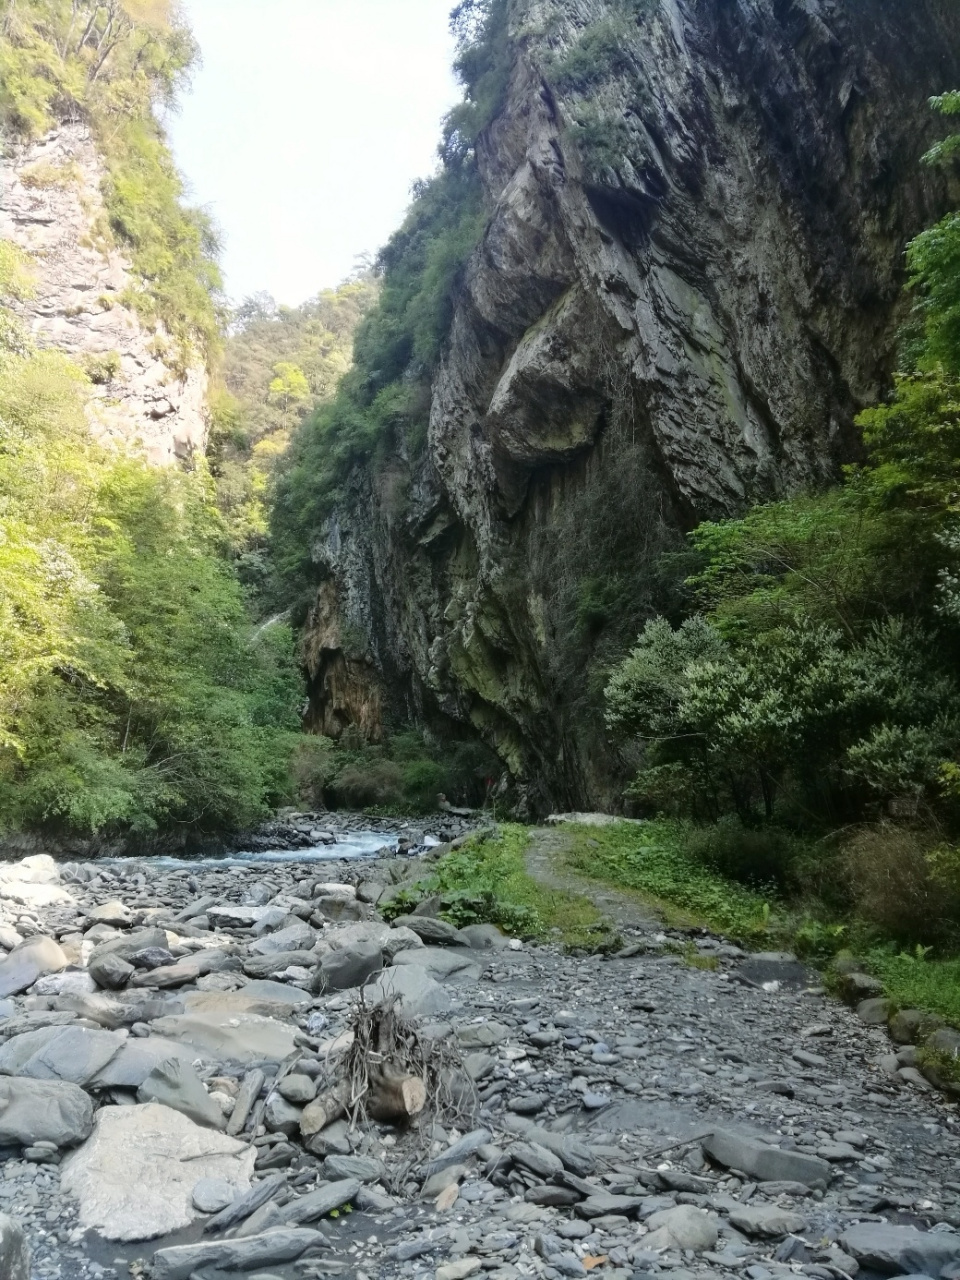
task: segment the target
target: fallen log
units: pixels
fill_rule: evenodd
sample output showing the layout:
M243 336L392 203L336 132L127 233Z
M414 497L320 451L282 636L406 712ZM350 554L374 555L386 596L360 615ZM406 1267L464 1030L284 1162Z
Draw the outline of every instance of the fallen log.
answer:
M382 1070L371 1077L369 1089L365 1099L365 1109L370 1117L379 1121L408 1120L420 1114L426 1105L427 1089L424 1079L414 1074L395 1074L388 1070Z

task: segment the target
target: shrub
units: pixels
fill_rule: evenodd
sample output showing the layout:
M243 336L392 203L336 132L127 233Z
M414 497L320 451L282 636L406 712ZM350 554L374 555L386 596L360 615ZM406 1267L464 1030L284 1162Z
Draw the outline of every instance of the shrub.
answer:
M960 884L946 885L937 875L934 854L942 843L938 833L921 827L900 826L885 823L863 829L846 845L845 864L851 901L856 915L881 936L907 943L942 943L956 937L960 926Z
M686 848L693 858L733 880L760 887L774 883L782 890L794 885L797 866L808 853L808 844L779 827L772 825L748 826L735 816L727 815L714 825L687 829Z

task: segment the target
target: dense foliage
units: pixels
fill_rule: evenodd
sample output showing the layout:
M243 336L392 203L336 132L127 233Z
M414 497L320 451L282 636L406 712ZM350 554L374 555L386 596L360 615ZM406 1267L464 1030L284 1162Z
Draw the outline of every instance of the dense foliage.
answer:
M711 821L735 813L746 829L774 822L815 834L844 824L873 823L831 870L838 899L859 908L885 935L942 942L959 931L930 902L960 904L947 850L960 829L960 629L960 528L957 497L960 478L960 215L952 214L913 241L907 254L917 310L904 347L904 364L890 399L860 415L867 462L849 470L843 487L756 508L739 519L701 525L691 537L703 567L690 582L701 611L676 625L660 618L647 624L631 654L611 673L606 696L609 729L642 745L643 762L631 793L646 810ZM949 164L958 144L950 138L927 158ZM951 114L960 108L959 96L951 93L933 104Z
M430 405L430 388L452 317L454 299L467 260L479 241L485 222L483 195L475 155L476 141L496 113L504 94L510 64L506 0L467 0L454 11L452 23L459 42L456 69L464 88L464 100L448 117L440 150L440 167L433 177L414 186L414 200L403 224L377 258L376 270L381 286L379 299L356 330L353 368L342 380L336 399L313 414L295 434L287 457L280 468L271 523L276 556L291 591L310 580L309 548L359 464L377 466L390 450L413 462L425 449Z
M354 333L377 296L377 286L366 272L332 290L325 290L299 307L280 306L267 294L253 295L237 307L224 348L221 371L222 385L213 397L213 419L208 456L231 546L241 577L269 607L283 598L276 590L268 548L268 513L272 478L290 443L291 436L311 413L331 400L351 363Z
M139 459L110 452L91 439L84 410L89 378L59 352L36 352L7 311L0 322L0 828L35 828L80 834L180 829L201 832L250 824L287 795L301 689L288 628L253 632L240 588L223 555L224 533L206 473L152 469ZM9 244L0 243L0 295L9 296L28 287L28 265Z
M217 346L219 331L216 296L221 281L215 259L216 235L208 216L182 205L183 188L153 109L158 102L170 103L197 56L194 41L170 0L4 0L0 28L0 128L25 141L42 134L61 120L80 119L90 125L107 169L103 189L108 224L98 229L105 239L117 242L129 256L142 284L124 298L149 324L160 325L171 340L167 357L174 366L188 362L196 348L208 353ZM69 174L37 173L37 182L69 180Z

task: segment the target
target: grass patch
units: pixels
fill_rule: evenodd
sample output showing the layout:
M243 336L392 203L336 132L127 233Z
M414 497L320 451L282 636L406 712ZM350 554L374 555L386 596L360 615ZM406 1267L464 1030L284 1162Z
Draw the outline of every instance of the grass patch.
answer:
M868 955L869 967L884 984L888 996L898 1007L918 1009L937 1014L953 1025L960 1028L960 959L931 960L921 948L917 954L902 953L897 955L885 950L875 950Z
M571 867L589 878L618 888L635 889L661 909L669 923L702 925L747 942L768 941L772 927L771 912L772 894L763 894L732 882L699 862L686 850L687 830L683 823L660 820L642 824L618 823L603 827L572 825L563 829L572 839L568 859Z
M528 829L518 824L503 824L495 834L479 834L437 862L435 872L406 891L396 915L408 910L425 895L439 894L443 897L442 917L459 927L474 923L494 923L509 931L528 938L546 939L557 936L569 950L606 951L620 947L620 939L597 908L586 898L542 887L526 871L525 854L530 837Z

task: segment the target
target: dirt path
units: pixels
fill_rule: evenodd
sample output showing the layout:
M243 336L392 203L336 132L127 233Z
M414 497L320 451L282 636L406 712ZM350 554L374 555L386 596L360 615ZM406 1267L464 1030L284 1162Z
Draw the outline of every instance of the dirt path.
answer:
M658 931L662 923L652 908L637 895L603 885L581 876L567 865L566 856L572 843L570 835L561 828L541 827L531 831L526 856L527 872L546 888L577 894L590 900L604 916L613 922L621 933L646 933Z

